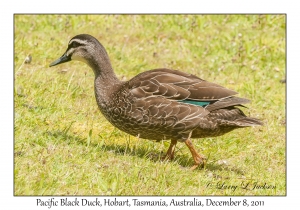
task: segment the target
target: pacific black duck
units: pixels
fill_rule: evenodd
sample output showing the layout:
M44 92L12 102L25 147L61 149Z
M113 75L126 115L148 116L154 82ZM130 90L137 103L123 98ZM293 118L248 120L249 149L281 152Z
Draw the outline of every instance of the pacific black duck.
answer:
M85 34L81 34L72 38L69 42L66 52L58 59L50 64L50 67L73 60L83 61L93 69L95 75L94 86L96 100L100 110L109 122L119 129L127 133L141 138L160 141L160 140L171 139L171 144L164 159L173 159L175 147L177 141L185 143L192 154L195 164L191 169L195 169L196 167L205 163L205 157L197 153L190 139L193 138L198 138L219 136L238 128L258 125L262 125L261 121L257 119L248 117L237 107L250 102L250 100L234 96L237 92L199 78L194 75L175 70L161 68L147 71L139 74L130 80L125 82L118 79L114 72L108 55L105 49L97 39L90 35Z

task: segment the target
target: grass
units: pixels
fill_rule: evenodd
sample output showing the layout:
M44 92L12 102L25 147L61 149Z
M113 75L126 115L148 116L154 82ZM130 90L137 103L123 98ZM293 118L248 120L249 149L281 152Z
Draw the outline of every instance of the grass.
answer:
M15 15L15 39L14 48L15 88L14 191L15 195L286 195L285 85L279 81L285 78L285 15ZM235 130L221 137L198 139L193 140L198 151L208 157L208 162L205 168L192 171L187 169L194 164L190 152L184 144L177 144L175 161L162 162L158 159L168 149L169 141L158 143L137 138L122 132L115 128L101 115L95 102L93 84L94 74L85 63L73 62L49 68L49 64L65 52L69 39L80 33L87 33L96 37L106 48L117 75L125 81L139 73L151 69L163 67L185 71L239 92L239 96L251 99L252 103L244 110L247 115L263 119L265 126ZM252 189L255 184L268 185L269 189ZM25 65L24 60L30 53L33 62ZM247 182L249 190L242 188ZM234 190L231 186L239 186Z

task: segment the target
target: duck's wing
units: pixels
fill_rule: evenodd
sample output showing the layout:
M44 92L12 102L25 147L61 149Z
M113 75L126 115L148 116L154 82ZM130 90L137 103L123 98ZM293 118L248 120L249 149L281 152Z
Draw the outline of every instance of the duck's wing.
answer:
M163 128L165 133L174 132L169 136L173 136L178 132L182 137L177 136L177 138L188 138L190 131L197 127L200 121L212 111L218 109L229 106L233 104L237 105L245 101L233 96L238 93L221 86L201 79L191 74L169 69L157 69L141 73L127 82L126 87L133 100L132 104L130 117L134 118L140 125L151 125L154 130L156 129L160 132Z
M216 102L222 99L230 97L238 93L237 92L199 78L197 76L179 71L167 69L156 69L141 73L129 81L129 85L130 91L136 98L146 98L152 96L161 96L166 98L170 100L173 100L190 103L196 105L207 105L211 102Z

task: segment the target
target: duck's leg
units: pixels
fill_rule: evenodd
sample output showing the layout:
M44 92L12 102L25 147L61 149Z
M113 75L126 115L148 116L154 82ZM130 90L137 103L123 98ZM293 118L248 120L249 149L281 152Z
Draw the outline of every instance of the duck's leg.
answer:
M199 165L204 166L206 159L205 157L199 154L198 154L193 145L190 139L187 139L185 142L185 143L189 149L192 154L193 158L195 162L195 164L191 167L191 171L192 170L196 169Z
M177 140L171 140L171 143L166 154L163 158L163 160L172 160L174 159L174 155L175 147L177 143Z

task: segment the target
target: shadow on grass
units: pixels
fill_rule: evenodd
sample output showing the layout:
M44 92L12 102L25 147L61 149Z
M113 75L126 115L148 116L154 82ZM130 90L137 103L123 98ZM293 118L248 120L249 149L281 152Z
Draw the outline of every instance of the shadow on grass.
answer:
M113 144L97 143L91 142L88 147L98 147L101 151L108 152L112 152L118 155L129 155L147 159L154 162L162 161L161 158L167 151L163 151L159 152L148 147L142 146L141 145L137 146L132 146L135 148L130 148L126 145ZM55 138L59 141L61 141L78 144L82 145L87 146L87 141L85 138L81 138L77 136L68 134L65 130L62 131L59 130L51 132L51 131L44 132L44 135L50 136ZM237 168L232 167L225 165L215 164L216 161L209 161L209 158L204 170L213 171L231 171L235 173L240 175L244 175L243 171ZM191 155L190 156L186 155L177 155L175 150L175 157L174 161L178 162L179 165L184 169L188 169L193 166L194 162ZM194 170L203 170L203 168L199 167Z

